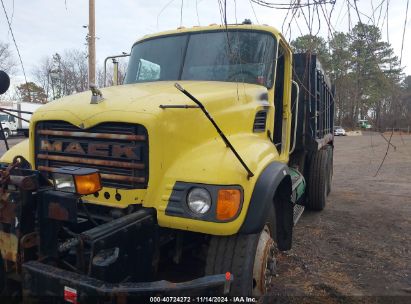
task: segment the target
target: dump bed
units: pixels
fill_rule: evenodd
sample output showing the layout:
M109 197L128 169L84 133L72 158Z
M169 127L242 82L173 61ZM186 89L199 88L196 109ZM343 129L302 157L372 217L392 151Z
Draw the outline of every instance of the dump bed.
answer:
M334 90L329 79L325 73L316 55L307 53L293 54L293 77L299 86L299 92L298 105L293 100L293 113L297 105L298 111L297 115L293 115L293 127L297 116L297 126L295 134L296 138L295 151L308 151L317 150L333 140L334 112Z

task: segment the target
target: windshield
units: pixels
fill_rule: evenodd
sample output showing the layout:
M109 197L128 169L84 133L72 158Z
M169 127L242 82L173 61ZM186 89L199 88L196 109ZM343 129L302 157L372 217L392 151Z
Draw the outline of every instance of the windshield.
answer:
M161 37L140 42L133 47L125 81L126 84L133 83L155 81L192 80L243 82L263 85L269 88L273 82L274 59L276 48L276 39L268 33L251 31L228 30L224 31L193 33L180 35Z
M8 115L3 114L1 115L0 116L0 121L8 121Z

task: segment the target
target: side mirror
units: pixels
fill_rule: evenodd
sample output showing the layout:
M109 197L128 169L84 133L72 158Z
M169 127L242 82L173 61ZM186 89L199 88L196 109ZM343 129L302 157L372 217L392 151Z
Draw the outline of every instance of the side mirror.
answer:
M0 70L0 94L4 94L8 89L10 85L10 79L7 73L3 71Z

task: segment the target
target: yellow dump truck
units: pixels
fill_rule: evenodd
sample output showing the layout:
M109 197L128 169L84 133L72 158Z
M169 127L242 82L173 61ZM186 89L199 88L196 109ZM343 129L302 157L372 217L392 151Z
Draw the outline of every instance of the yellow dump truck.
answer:
M1 157L0 244L0 289L7 294L17 285L25 300L51 294L72 303L86 303L90 301L121 302L147 296L225 295L264 295L276 281L278 252L291 249L293 227L305 207L317 210L323 209L330 189L332 173L334 92L315 55L309 54L294 54L283 36L273 27L248 24L183 28L142 37L132 47L124 84L100 89L92 86L90 91L61 98L38 109L31 118L29 139L13 147Z

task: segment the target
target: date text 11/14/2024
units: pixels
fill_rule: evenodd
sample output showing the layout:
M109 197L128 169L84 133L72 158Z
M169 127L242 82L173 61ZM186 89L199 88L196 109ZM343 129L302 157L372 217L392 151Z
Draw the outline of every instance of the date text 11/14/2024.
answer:
M230 297L224 296L218 297L207 296L187 297L183 296L179 297L172 297L150 297L150 303L255 303L259 300L254 297L248 297L236 296Z

